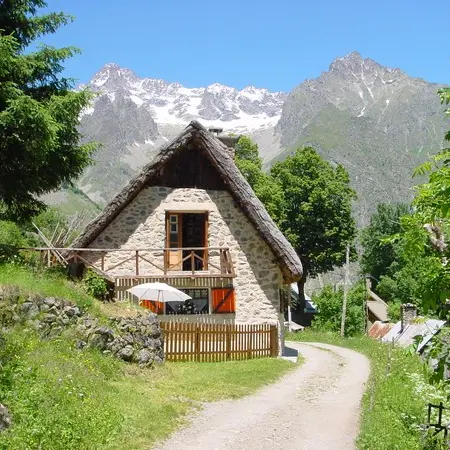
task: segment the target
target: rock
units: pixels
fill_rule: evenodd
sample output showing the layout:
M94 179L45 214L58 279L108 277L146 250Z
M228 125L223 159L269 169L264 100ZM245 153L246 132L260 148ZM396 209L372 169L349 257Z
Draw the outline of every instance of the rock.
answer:
M143 349L137 353L137 363L141 366L147 366L151 364L153 360L153 356L151 352L149 350Z
M131 361L133 357L134 351L133 347L130 345L128 345L124 347L117 352L117 357L118 357L123 360L129 362Z
M18 301L20 297L20 290L18 286L14 285L2 285L4 286L0 286L0 300L7 300L12 303Z
M45 317L42 317L41 322L46 323L51 323L55 321L56 321L57 318L56 315L50 314L52 313L48 313L43 316Z
M54 306L57 302L55 298L51 297L47 298L44 299L44 304L48 305L50 307Z
M134 344L135 340L136 339L134 339L132 334L126 334L123 338L127 344L131 345Z
M47 312L47 314L49 314L58 315L60 312L58 308L54 305L52 306L51 306Z
M76 347L77 349L82 350L85 346L86 348L87 343L85 341L81 340L77 342Z
M107 335L94 333L89 336L89 338L88 343L90 347L96 348L100 350L104 350L107 348L108 340L109 340Z
M39 315L40 311L39 307L37 304L30 302L24 302L21 306L22 313L28 318L34 318Z
M11 426L12 422L12 420L8 410L4 405L0 403L0 432L5 430Z

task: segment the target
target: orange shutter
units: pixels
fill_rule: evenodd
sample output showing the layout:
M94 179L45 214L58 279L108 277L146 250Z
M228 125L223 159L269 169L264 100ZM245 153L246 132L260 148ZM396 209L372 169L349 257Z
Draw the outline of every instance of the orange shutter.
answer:
M235 313L235 293L234 288L212 288L212 313Z
M151 311L156 314L164 314L164 303L150 300L141 300L139 305Z

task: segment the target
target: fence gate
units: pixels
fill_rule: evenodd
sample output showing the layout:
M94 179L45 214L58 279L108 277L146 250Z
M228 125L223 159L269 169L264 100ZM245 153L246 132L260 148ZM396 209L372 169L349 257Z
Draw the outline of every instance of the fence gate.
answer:
M160 325L163 332L165 357L167 361L191 361L212 362L232 360L239 360L264 357L274 357L278 355L278 333L277 326L266 324L242 325L195 323L161 322Z

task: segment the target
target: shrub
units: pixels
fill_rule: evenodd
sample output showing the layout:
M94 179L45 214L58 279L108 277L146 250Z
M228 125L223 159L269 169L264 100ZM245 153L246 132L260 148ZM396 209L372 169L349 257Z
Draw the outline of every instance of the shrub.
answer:
M102 277L90 269L88 269L83 279L86 289L88 294L93 296L96 298L104 300L107 296L108 292L108 285L106 280Z
M335 292L331 286L326 286L319 294L313 297L313 301L317 306L318 312L315 316L312 325L313 329L321 331L329 331L336 332L340 331L341 323L343 299L343 289L336 290ZM364 331L365 316L363 306L365 295L365 290L363 284L359 284L349 291L347 302L347 307L345 327L345 336L353 336Z

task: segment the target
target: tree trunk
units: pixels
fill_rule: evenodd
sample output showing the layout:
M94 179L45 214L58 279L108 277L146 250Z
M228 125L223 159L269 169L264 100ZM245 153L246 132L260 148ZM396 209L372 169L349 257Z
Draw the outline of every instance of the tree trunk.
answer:
M306 312L306 307L305 292L304 290L307 277L306 270L304 266L304 272L301 279L297 282L298 290L298 294L297 311L299 319L298 320L300 325L309 325Z

